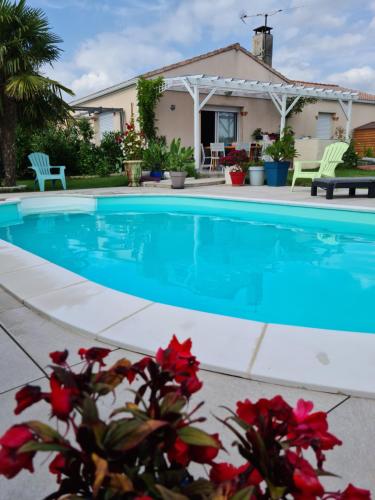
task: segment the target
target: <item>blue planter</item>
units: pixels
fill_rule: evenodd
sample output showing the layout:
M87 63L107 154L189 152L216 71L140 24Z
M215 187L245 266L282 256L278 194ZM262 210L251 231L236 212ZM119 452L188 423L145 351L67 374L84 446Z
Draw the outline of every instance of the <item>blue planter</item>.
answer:
M265 162L264 165L266 176L267 181L267 185L272 186L285 186L287 182L288 170L290 165L290 161L285 161L281 162Z
M163 171L155 170L150 172L150 177L154 178L156 181L160 181L162 179L163 175Z

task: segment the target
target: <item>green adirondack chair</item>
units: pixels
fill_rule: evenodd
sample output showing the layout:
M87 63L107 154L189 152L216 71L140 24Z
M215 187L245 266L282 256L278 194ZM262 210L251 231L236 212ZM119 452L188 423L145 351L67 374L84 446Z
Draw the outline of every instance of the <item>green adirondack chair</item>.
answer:
M32 166L28 167L34 170L36 177L34 182L39 184L39 188L41 192L44 192L45 184L45 180L51 180L54 188L56 180L60 180L64 190L66 190L65 170L65 166L51 166L48 155L40 152L36 152L29 155L28 156ZM54 169L59 169L59 173L52 173L51 170Z
M342 158L349 146L349 144L342 142L335 142L325 148L323 156L321 160L302 161L298 160L294 162L294 170L291 190L293 190L296 179L301 178L309 179L313 180L317 178L326 177L335 177L335 170L339 163L343 163ZM306 169L303 169L303 164L315 164L315 166L311 166ZM312 170L318 168L318 170Z

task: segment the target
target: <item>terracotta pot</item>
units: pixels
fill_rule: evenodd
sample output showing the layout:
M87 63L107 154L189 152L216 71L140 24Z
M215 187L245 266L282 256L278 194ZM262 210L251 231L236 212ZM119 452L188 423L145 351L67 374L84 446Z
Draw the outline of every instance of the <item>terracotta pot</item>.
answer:
M124 162L124 166L126 174L128 178L128 186L131 187L139 187L142 174L141 163L142 165L142 160L128 160Z
M246 176L246 172L230 172L231 182L232 180L232 185L237 186L239 186L244 185Z

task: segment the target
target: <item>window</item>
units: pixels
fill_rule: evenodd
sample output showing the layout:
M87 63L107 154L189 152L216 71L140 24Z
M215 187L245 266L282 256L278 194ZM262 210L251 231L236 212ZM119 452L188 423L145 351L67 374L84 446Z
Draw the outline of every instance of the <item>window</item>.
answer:
M319 112L318 115L317 128L316 133L316 137L320 139L331 139L332 137L332 115L331 113L327 113Z
M226 143L231 143L237 141L237 118L238 114L234 112L220 111L217 114L217 142Z
M112 132L114 129L114 123L113 114L112 112L109 112L105 113L101 113L99 116L99 132L100 140L102 139L105 132Z

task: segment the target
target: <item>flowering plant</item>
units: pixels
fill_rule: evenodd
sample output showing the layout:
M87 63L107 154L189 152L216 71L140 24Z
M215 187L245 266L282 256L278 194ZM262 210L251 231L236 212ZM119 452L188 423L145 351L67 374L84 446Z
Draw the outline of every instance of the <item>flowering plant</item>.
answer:
M125 132L116 135L116 141L120 146L123 158L126 161L137 160L141 160L143 156L143 152L146 146L145 136L142 131L137 131L135 127L133 115L131 121L131 122L126 124L126 128Z
M327 416L324 412L312 412L312 403L300 400L294 409L279 396L270 400L262 399L255 403L247 399L237 403L237 409L222 421L236 436L236 445L244 463L239 467L218 460L218 454L223 448L219 436L205 432L196 425L206 420L195 416L202 404L188 408L191 396L203 386L198 377L199 363L191 353L191 340L180 343L174 336L167 348L158 350L155 359L146 357L135 363L121 358L108 369L104 362L111 350L95 347L78 351L84 361L81 372L75 373L68 364L68 351L50 353L53 371L49 377L50 390L44 393L39 386L27 386L16 393L16 415L35 403L45 401L50 407L52 416L65 425L66 431L64 435L48 425L37 421L30 421L12 426L0 439L0 474L13 479L23 468L33 472L33 459L37 452L55 453L48 470L57 477L57 490L48 499L66 498L144 500L160 499L169 500L207 499L216 500L273 500L291 498L298 500L331 499L351 500L370 499L370 493L350 485L342 492L325 492L318 476L328 474L324 470L325 452L342 443L328 431ZM129 384L137 383L133 401L122 403L106 420L99 414L99 400L110 394L125 381ZM205 464L209 469L209 477L195 479L189 469L191 464ZM310 450L315 455L316 467L312 466L303 455Z
M220 164L226 166L233 166L235 165L240 167L240 170L235 170L237 171L247 171L247 165L249 161L249 157L246 152L245 150L236 150L234 149L227 154L229 155L223 156L220 160Z

